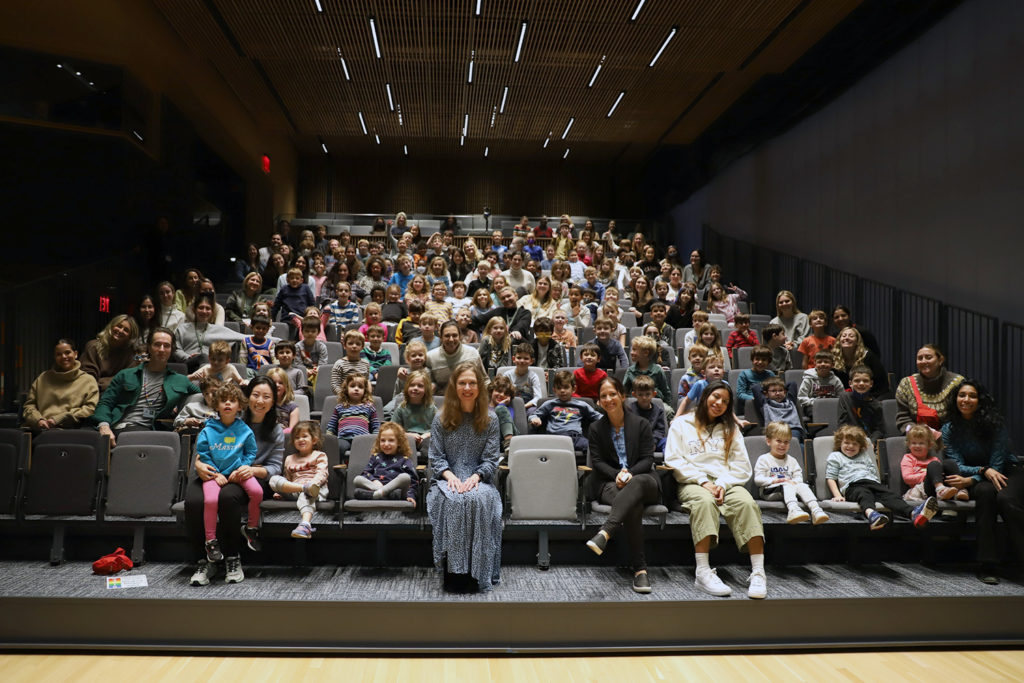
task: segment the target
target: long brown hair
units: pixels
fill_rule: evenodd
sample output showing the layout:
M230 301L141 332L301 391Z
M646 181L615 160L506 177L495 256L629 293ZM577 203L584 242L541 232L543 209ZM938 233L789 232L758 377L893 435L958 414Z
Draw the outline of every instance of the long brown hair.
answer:
M473 412L473 428L478 433L483 433L488 427L490 418L488 413L489 405L489 399L487 389L487 378L477 362L463 362L456 366L452 373L446 389L441 416L442 425L446 431L453 431L461 425L463 420L463 412L457 386L459 377L466 371L473 372L477 382L478 394Z
M709 383L703 392L697 404L695 411L695 421L698 428L698 436L701 428L707 429L709 437L716 426L721 425L725 432L725 440L724 459L727 464L736 427L732 414L732 407L734 400L734 394L730 385L722 380L716 380ZM720 389L728 390L729 397L728 406L725 412L717 418L711 419L707 406L708 401L713 392ZM702 445L703 449L703 436L701 436Z

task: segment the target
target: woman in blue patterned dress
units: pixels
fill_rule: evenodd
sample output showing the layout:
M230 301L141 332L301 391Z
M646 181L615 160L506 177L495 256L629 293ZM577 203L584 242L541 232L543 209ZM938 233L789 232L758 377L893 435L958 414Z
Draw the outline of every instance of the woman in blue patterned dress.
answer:
M466 575L476 580L481 591L487 591L500 581L502 526L502 507L499 493L491 483L499 461L499 428L496 416L489 411L486 378L476 363L461 363L455 369L446 390L444 404L433 420L430 440L429 457L434 479L427 496L427 507L433 528L433 552L435 566L455 575ZM469 583L465 578L452 582L464 586Z

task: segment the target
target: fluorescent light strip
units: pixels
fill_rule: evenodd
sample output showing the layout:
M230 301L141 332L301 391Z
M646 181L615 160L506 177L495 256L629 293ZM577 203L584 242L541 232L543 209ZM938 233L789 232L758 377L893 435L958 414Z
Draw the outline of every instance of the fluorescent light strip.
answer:
M602 56L601 60L597 66L589 82L587 87L589 88L593 86L597 78L605 60L606 56Z
M487 157L489 153L489 147L485 147L484 153L484 157Z
M490 127L494 127L496 119L497 113L496 107L495 110L492 111L492 115L490 123Z
M563 159L566 159L569 154L570 151L567 147L563 155Z
M347 66L345 59L341 56L340 52L341 52L339 47L338 51L339 55L339 59L341 63L345 77L346 81L351 81L351 79Z
M562 141L567 137L568 133L572 126L574 122L574 117L571 117L561 137Z
M379 134L377 134L375 133L376 144L380 145L381 143L380 137Z
M324 155L329 154L328 149L325 143L321 142L321 147L323 151Z
M407 145L403 145L403 151L405 156L409 156L407 155L409 154Z
M460 146L464 146L465 138L464 134L460 139Z
M480 16L481 12L481 0L476 0L476 4L475 13L476 16Z
M650 63L648 67L653 67L669 43L678 31L678 27L672 27L671 31L659 49Z
M325 12L324 11L321 2L321 0L314 0L316 7L317 11L321 13Z
M621 91L614 103L607 114L607 117L610 118L621 101L625 94L625 91Z
M499 108L499 113L504 115L505 109L509 88L508 86L504 86L503 94L500 107Z
M376 28L375 18L371 16L369 20L376 56L379 60L381 57L381 51Z
M464 115L464 123L462 131L462 135L465 136L468 134L468 125L469 115L468 113Z
M390 83L386 83L386 89L388 100L389 107L390 111L395 111L395 108L392 95L391 87Z
M364 135L368 135L368 132L362 112L360 111L358 114L359 121Z
M629 21L632 22L636 21L637 17L644 5L646 0L639 0L638 4L635 9Z
M521 25L521 29L515 55L514 62L517 63L519 62L527 28L527 22L523 21Z
M545 140L543 144L543 148L546 148L550 142L551 137L551 133L549 131L549 133Z
M468 78L468 83L472 84L473 80L473 75L474 61L472 58L469 63Z

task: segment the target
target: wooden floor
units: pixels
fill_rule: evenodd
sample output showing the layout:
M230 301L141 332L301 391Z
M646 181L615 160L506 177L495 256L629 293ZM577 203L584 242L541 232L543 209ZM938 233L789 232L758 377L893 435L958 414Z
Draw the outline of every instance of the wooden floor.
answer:
M162 656L0 655L0 670L8 683L51 681L101 682L122 678L154 683L205 680L258 682L299 680L452 681L629 681L633 683L644 681L712 680L719 681L810 681L833 680L874 682L879 680L922 681L933 683L940 680L977 681L1024 680L1024 651L991 651L841 652L837 653L656 656L418 658L331 658Z

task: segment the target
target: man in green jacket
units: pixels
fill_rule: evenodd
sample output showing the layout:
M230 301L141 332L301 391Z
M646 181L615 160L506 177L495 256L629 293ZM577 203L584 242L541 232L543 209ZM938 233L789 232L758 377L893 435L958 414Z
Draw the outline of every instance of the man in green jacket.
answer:
M167 363L173 351L174 338L172 332L165 328L157 328L152 332L148 348L148 360L140 365L120 371L112 380L103 394L91 419L101 433L109 437L112 447L116 446L116 436L125 431L150 431L163 428L158 421L172 418L190 394L199 392L199 388L191 383L185 375L168 370Z

